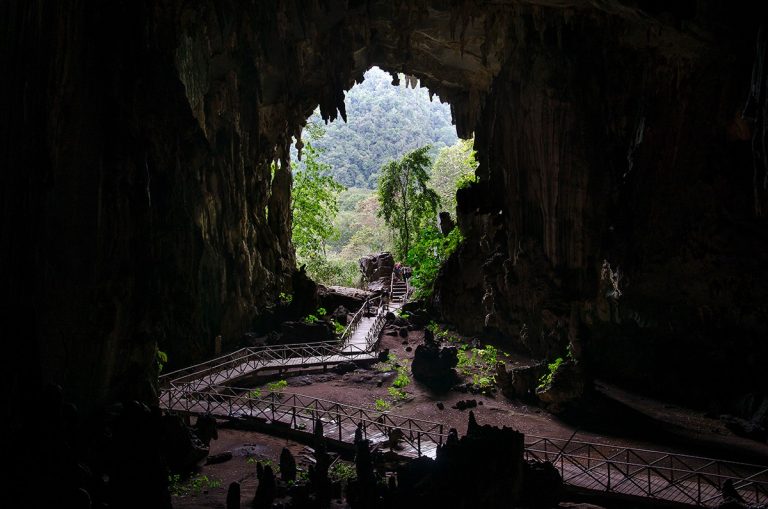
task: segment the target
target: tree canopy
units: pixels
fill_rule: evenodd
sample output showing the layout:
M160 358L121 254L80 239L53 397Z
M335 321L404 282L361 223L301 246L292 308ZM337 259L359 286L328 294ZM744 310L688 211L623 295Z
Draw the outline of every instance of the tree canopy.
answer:
M293 220L292 240L299 258L305 261L325 256L325 246L327 241L338 235L338 231L334 226L333 221L338 211L338 196L345 188L330 175L330 166L317 161L318 150L313 147L312 143L308 142L305 147L303 164L298 167L293 176L291 209Z
M396 254L399 259L405 260L413 240L417 236L419 227L430 220L434 221L441 200L437 194L426 185L429 180L428 168L432 165L428 153L431 147L427 145L407 153L401 159L388 162L381 168L378 183L378 195L380 207L378 215L384 219L394 236Z
M392 76L375 66L364 75L365 80L347 92L345 98L348 122L336 121L325 126L326 135L314 142L314 147L325 150L318 156L318 160L331 166L336 180L348 187L375 189L380 167L388 160L397 159L410 150L429 144L433 147L433 157L439 149L453 144L458 140L455 129L451 122L450 106L436 99L432 101L426 88L406 88L404 79L399 86L392 86ZM310 126L321 125L323 121L318 110L307 120Z
M441 200L441 209L455 215L456 203L456 192L459 187L475 180L475 171L478 165L473 147L475 139L460 140L453 145L440 150L431 169L431 185L437 193Z

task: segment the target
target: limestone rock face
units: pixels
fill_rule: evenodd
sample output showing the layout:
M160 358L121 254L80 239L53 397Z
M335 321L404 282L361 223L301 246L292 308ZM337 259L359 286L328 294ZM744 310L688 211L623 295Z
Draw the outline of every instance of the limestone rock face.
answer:
M7 21L3 34L0 145L4 182L0 189L4 336L10 337L8 395L19 394L28 382L58 381L83 408L118 397L153 402L157 347L167 352L172 367L211 355L214 336L223 335L225 350L278 302L280 294L293 295L295 260L291 239L289 144L317 105L328 120L346 116L342 95L373 65L410 76L450 103L459 136L476 135L479 183L458 194L457 221L467 242L446 263L432 304L465 332L495 334L540 357L561 354L567 344L579 344L594 369L629 383L640 383L645 370L612 361L626 355L677 378L672 360L693 351L696 376L716 367L734 375L733 385L759 385L768 312L765 164L759 157L754 165L750 139L763 139L766 67L755 53L758 16L747 8L713 0L642 10L646 2L571 2L303 1L166 0L150 4L10 0L0 5L0 18ZM749 95L751 120L739 116ZM4 408L21 408L19 399L11 396Z

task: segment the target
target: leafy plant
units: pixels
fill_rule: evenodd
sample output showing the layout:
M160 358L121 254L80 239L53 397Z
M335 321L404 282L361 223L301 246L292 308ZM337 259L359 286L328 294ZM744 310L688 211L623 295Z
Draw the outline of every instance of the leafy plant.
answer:
M390 396L395 401L404 400L408 398L408 393L405 391L394 386L388 387L388 392Z
M548 364L548 372L541 377L539 381L538 389L543 389L551 383L555 374L560 367L564 361L562 357L557 357L554 362Z
M156 361L158 369L158 373L161 373L165 365L168 361L168 357L166 353L165 352L158 349L156 349Z
M409 385L411 381L409 376L407 372L407 368L398 368L398 373L391 386L396 388L401 389Z
M323 307L318 307L316 311L317 316L321 316L320 317L327 315L327 310Z
M375 400L374 405L376 410L384 412L390 409L390 404L385 400L381 398L379 398Z
M318 322L319 320L317 316L313 314L309 314L304 318L304 322L308 324L312 324Z
M389 353L386 360L378 363L375 366L378 371L383 372L396 371L399 366L397 356L391 353Z
M262 397L262 393L261 389L257 388L252 390L247 395L251 398L258 399Z
M279 302L284 305L290 305L293 299L293 295L291 294L287 294L283 292L282 291L279 295Z
M342 461L338 461L332 465L328 472L329 479L334 482L347 482L356 478L356 470L354 465Z
M413 275L411 282L415 289L414 298L425 298L431 293L441 265L457 248L464 239L459 228L455 228L447 235L443 235L433 224L422 228L416 241L408 252L407 262L413 269Z
M217 488L221 486L221 481L217 479L209 477L205 475L198 475L186 480L177 474L169 475L169 489L172 495L177 496L196 496L213 488Z
M407 153L401 159L389 161L380 170L378 189L380 208L378 212L392 232L395 239L396 254L399 259L405 259L411 247L412 241L417 236L419 227L429 219L434 219L440 203L439 197L427 184L429 177L427 170L432 164L428 153L431 147L427 145Z
M266 387L268 391L277 393L282 392L288 385L287 381L283 379L277 381L268 383Z
M346 327L336 320L334 320L333 323L334 329L336 334L340 335L343 334L346 329Z

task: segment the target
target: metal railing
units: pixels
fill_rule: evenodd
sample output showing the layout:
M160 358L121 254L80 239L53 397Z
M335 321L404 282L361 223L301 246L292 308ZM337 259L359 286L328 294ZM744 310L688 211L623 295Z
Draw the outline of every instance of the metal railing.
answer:
M526 458L551 462L559 471L565 483L583 488L703 506L714 507L722 502L721 490L728 479L747 503L758 505L768 501L768 467L658 451L611 446L579 441L572 441L526 435Z
M343 442L351 442L359 423L363 437L386 442L394 430L398 430L398 440L407 451L420 457L427 448L433 450L447 438L443 424L409 417L400 416L298 394L273 392L263 396L247 389L217 386L213 392L192 391L188 392L166 391L161 395L161 404L168 410L197 414L207 414L228 418L259 418L271 423L283 423L292 429L314 434L317 421L322 421L325 435Z
M367 298L359 310L355 313L347 326L341 336L341 342L344 346L357 329L361 320L365 314L366 309L370 310L375 303L376 316L380 315L385 306L385 300L380 296Z
M223 357L170 373L160 379L161 387L177 386L192 391L201 390L209 386L220 384L230 379L240 377L264 368L284 368L326 364L354 360L367 360L375 357L368 346L345 345L342 352L338 341L305 343L245 348Z

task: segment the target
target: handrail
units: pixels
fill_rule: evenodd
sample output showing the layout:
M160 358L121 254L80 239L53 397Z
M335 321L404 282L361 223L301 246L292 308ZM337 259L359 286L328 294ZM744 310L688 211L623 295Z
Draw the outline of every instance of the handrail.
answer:
M721 491L725 481L730 480L748 503L760 504L768 499L768 467L758 465L645 449L638 449L579 441L570 441L527 435L526 457L543 461L552 461L565 482L593 489L701 505L718 505L721 498Z

